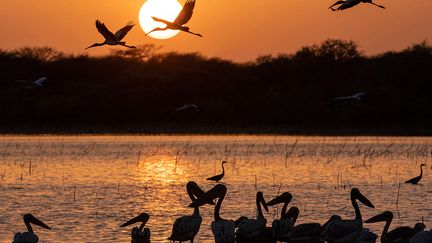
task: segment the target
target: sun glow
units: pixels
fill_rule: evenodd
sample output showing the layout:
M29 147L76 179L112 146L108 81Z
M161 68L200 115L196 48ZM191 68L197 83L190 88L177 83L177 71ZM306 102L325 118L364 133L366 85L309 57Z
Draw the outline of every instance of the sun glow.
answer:
M165 24L156 22L152 19L152 16L157 17L164 19L168 21L174 21L182 9L182 5L176 0L147 0L143 5L140 10L139 15L139 19L140 25L144 32L147 33L151 31L157 27L165 27ZM164 31L156 31L149 34L152 37L158 39L167 39L175 36L180 32L177 30L166 30Z

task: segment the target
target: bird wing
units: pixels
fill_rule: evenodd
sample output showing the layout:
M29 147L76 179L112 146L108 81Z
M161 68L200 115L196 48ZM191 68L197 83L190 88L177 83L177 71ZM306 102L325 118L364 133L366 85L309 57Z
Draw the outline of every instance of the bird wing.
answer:
M403 226L405 227L400 227L393 230L389 232L388 232L387 236L389 239L396 240L404 240L409 239L410 234L412 230L412 228L407 226Z
M111 32L108 29L105 25L105 24L100 21L101 20L96 20L96 27L101 35L103 35L105 39L115 41L117 40L116 36Z
M195 0L187 0L182 10L174 21L175 24L179 25L183 25L189 22L193 14L193 12L195 5Z
M46 77L42 77L33 82L33 84L40 86L42 86L44 82L49 78Z
M135 25L132 21L131 21L127 23L126 26L119 30L115 33L115 36L118 41L121 41L127 34Z

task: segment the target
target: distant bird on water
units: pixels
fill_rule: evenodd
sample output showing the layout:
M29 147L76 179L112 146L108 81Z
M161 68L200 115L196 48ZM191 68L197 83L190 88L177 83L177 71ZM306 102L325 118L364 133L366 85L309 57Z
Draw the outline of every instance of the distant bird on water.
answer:
M102 43L96 43L86 48L87 49L100 46L107 45L113 45L111 46L119 45L124 46L130 48L137 48L134 46L125 45L127 44L124 42L122 42L122 40L127 34L135 25L130 21L131 22L128 22L126 26L119 30L114 34L110 31L108 29L100 20L96 20L96 27L99 32L105 39L106 40Z
M134 218L121 225L120 227L124 227L137 223L141 223L140 227L134 227L131 231L131 243L150 243L151 233L149 228L144 228L150 217L149 214L145 213L141 213L141 214Z
M27 83L37 86L42 87L44 83L48 78L46 77L42 77L34 81L22 80L15 80L15 82L23 83Z
M192 111L197 112L201 111L200 107L194 104L186 104L173 110L172 112L179 112Z
M51 229L51 228L35 217L31 214L27 214L23 216L23 219L28 231L26 232L20 233L20 232L15 234L14 238L12 243L37 243L39 240L38 236L34 233L31 224L37 225L43 228L47 229Z
M362 2L364 3L368 3L374 5L383 9L385 9L385 7L374 3L373 0L342 0L337 2L328 8L332 10L333 11L335 11L347 9L355 6ZM341 5L338 8L334 9L333 7L337 5Z
M225 174L224 168L224 164L228 162L224 161L222 161L222 173L218 175L211 177L207 178L207 180L218 182L224 177L224 172Z
M194 33L189 30L189 27L183 26L184 25L188 23L192 16L195 5L196 0L187 0L183 8L175 20L172 22L156 17L152 17L155 21L160 22L166 24L166 27L162 28L158 27L154 29L146 34L147 35L155 31L162 31L170 29L173 30L178 30L192 34L200 37L204 37L200 34Z
M421 172L419 176L416 177L406 181L405 183L410 184L417 185L419 183L422 178L423 174L423 166L426 166L426 164L421 164L420 167Z

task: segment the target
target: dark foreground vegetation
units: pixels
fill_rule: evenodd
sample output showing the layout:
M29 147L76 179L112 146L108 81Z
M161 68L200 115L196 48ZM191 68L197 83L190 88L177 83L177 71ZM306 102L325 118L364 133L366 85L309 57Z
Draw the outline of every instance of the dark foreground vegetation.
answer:
M153 46L143 46L135 50L114 50L109 56L95 57L83 55L68 55L49 48L25 48L9 51L0 51L0 113L0 133L91 133L95 132L142 133L178 133L198 132L202 133L239 132L343 134L429 134L432 128L432 47L426 43L417 44L398 52L388 52L374 56L364 56L354 41L328 40L319 45L307 46L291 55L263 56L253 62L240 64L216 58L208 58L196 53L161 53ZM350 95L365 91L364 101L337 103L332 102L334 97ZM16 78L34 80L42 76L49 78L42 87L15 82ZM173 109L192 102L201 107L201 111L173 112Z

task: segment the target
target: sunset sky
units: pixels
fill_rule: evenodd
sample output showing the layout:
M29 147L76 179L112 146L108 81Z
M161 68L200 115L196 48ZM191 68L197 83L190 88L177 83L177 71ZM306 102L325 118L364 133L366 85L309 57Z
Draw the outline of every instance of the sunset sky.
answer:
M140 27L134 28L125 39L129 44L138 45L150 43L162 46L164 51L199 52L207 56L215 56L240 61L248 61L265 54L291 53L303 46L318 43L328 38L350 39L358 42L367 55L389 50L399 50L415 43L432 39L432 1L424 0L374 0L380 4L384 5L388 8L384 10L368 4L361 4L354 8L341 12L333 12L327 9L335 1L331 0L317 0L311 1L293 0L198 0L194 14L188 25L193 31L203 34L204 38L182 33L169 40L156 40L145 36ZM3 1L0 11L0 49L9 49L26 46L50 46L66 52L85 53L84 48L103 39L96 30L94 23L96 19L101 19L114 32L130 20L138 24L138 13L145 0L130 0L126 1L112 0L80 0L70 1L48 0L15 0L13 1ZM90 55L105 54L111 47L100 47L102 48L87 51Z

